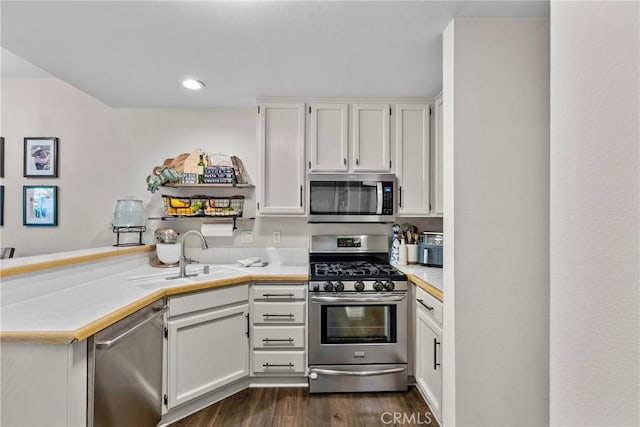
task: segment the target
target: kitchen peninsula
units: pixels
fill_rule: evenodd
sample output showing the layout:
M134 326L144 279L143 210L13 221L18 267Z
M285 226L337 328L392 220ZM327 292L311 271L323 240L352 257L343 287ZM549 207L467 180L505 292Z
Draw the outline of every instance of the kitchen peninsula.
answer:
M294 290L307 280L308 264L270 266L258 268L244 268L229 264L211 264L206 275L202 265L189 265L190 271L199 271L199 277L165 280L176 269L159 269L148 266L153 246L133 248L106 248L1 261L0 275L3 283L1 346L3 353L2 423L9 425L19 422L34 425L53 422L69 425L84 425L87 415L87 383L92 361L87 344L96 333L156 302L197 295L198 304L209 295L218 295L217 300L227 298L222 294L210 294L227 289L240 294L245 302L259 297L256 292L273 286ZM164 395L169 394L169 403L162 408L163 422L169 423L252 384L307 385L306 368L288 375L269 376L248 365L240 378L213 388L190 402L177 399L171 408L171 392L163 380ZM418 283L428 285L418 278L419 268L411 267L415 274L410 275ZM244 336L247 331L243 319L238 335ZM43 402L36 410L29 405L32 401ZM241 310L243 315L250 313L247 306ZM168 373L165 356L163 371ZM253 290L250 296L248 286Z

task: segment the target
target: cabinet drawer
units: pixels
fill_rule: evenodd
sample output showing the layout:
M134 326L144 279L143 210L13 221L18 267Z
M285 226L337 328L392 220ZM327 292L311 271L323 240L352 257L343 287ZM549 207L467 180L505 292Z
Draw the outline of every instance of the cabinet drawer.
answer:
M185 295L170 297L168 302L169 308L168 316L172 317L201 310L205 310L226 305L234 304L248 301L248 285L233 286L218 288L202 292L190 293Z
M253 369L254 373L302 373L305 371L304 362L304 351L289 351L267 352L255 351L253 354Z
M253 349L290 348L304 348L305 344L304 335L304 326L255 326L253 329Z
M442 302L441 302L418 286L416 286L416 306L419 310L423 310L425 313L439 324L442 325Z
M302 302L282 302L278 303L270 302L254 302L253 307L254 308L253 319L253 324L268 323L287 324L304 323L305 302L301 301Z
M298 300L305 300L306 292L306 286L303 284L297 285L255 285L252 289L252 298L255 300L277 301Z

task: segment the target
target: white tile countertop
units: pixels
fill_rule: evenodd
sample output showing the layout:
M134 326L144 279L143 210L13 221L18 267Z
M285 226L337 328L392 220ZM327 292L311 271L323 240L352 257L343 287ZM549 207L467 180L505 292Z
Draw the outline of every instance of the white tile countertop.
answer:
M210 274L203 274L203 264L192 264L187 266L187 272L199 271L199 276L192 278L184 278L167 280L166 277L178 274L178 267L158 269L147 265L122 270L112 269L113 274L104 275L77 285L26 299L3 307L0 316L0 331L5 338L15 335L19 338L19 332L38 332L70 334L77 339L86 338L77 332L90 328L92 324L100 324L103 328L158 298L168 295L263 279L271 281L280 279L284 281L307 279L308 266L294 266L270 265L263 267L241 267L231 264L209 264ZM123 315L114 317L115 312Z
M427 267L419 265L407 265L403 266L399 265L394 265L397 269L408 275L414 275L418 279L422 280L428 283L442 292L443 290L443 269L435 267Z
M63 254L18 259L0 263L2 275L2 309L0 313L0 336L4 339L25 340L35 342L50 342L67 343L83 339L162 297L253 281L269 281L300 282L308 279L308 264L282 265L276 262L263 267L241 267L236 264L209 264L209 274L203 274L204 264L187 265L187 272L199 271L198 277L167 280L168 276L178 275L178 268L155 268L148 264L149 249L118 251L111 248L102 248ZM442 269L412 265L396 267L409 276L412 281L442 300ZM28 270L39 266L47 269L12 276L10 271ZM111 258L88 262L95 256L101 256L101 252L107 252ZM73 265L65 265L71 261L80 263Z

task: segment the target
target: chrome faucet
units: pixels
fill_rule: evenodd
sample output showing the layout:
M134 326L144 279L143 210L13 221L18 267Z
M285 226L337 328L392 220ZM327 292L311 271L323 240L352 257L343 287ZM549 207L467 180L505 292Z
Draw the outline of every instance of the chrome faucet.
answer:
M208 249L208 245L205 238L199 231L195 230L188 230L183 236L181 251L181 255L179 261L179 275L175 276L167 277L166 280L172 279L189 277L193 277L198 275L198 273L186 274L186 265L192 263L197 262L193 260L186 257L185 252L185 243L188 236L192 234L199 236L201 242L201 246L203 250Z

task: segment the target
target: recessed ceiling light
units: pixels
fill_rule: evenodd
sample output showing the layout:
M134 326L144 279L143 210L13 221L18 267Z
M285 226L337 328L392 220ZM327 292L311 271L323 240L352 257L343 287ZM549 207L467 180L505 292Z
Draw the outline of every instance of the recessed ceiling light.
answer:
M188 89L193 90L199 90L204 88L205 84L201 81L193 79L187 79L182 82L183 86Z

